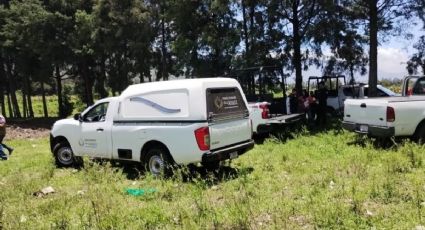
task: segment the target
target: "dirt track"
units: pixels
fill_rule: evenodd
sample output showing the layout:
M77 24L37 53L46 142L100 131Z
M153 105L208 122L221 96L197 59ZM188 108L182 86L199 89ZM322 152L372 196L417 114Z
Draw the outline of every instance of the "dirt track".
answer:
M49 137L50 128L51 128L54 122L58 118L47 118L49 119L41 118L34 118L36 119L16 120L7 120L7 127L6 125L7 132L5 140L18 139L23 139L32 138L32 139Z
M7 126L7 132L5 140L18 139L25 139L29 138L33 139L40 138L48 137L49 135L50 130L45 128L37 128L21 127L13 125L11 126Z

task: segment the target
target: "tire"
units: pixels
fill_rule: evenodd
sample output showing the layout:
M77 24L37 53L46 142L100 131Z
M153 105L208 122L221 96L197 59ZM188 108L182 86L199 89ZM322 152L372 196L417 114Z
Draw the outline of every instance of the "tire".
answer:
M208 171L217 171L220 167L220 161L211 161L213 162L203 163L202 162L202 166Z
M170 156L168 151L164 147L156 146L158 147L153 147L149 149L146 153L144 165L146 170L150 173L155 177L168 177L172 175L173 173L173 162Z
M54 148L54 152L55 162L58 167L73 167L78 166L81 161L79 157L75 157L71 148L69 144L63 143L57 143Z
M326 116L331 117L336 117L337 115L337 113L334 108L328 106L326 109Z
M422 124L418 129L416 132L415 137L415 138L419 145L420 144L422 145L425 144L425 124Z

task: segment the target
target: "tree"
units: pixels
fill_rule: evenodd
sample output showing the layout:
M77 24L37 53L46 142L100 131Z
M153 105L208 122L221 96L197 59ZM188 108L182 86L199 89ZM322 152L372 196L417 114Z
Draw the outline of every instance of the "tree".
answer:
M369 96L377 96L378 63L377 59L378 55L378 44L379 46L378 35L380 35L382 39L390 35L400 35L403 30L401 21L403 18L407 18L411 16L409 8L412 3L412 0L349 0L347 1L341 1L350 11L353 20L358 23L359 28L365 27L365 32L368 36L369 44Z
M417 74L419 67L422 71L422 74L425 75L425 36L421 36L419 40L414 46L414 47L417 51L410 59L407 64L407 69L410 75L411 74Z
M355 82L354 73L357 72L362 75L366 74L367 70L368 58L364 51L364 47L367 41L358 31L357 25L352 23L346 8L337 3L330 3L323 6L324 13L312 31L314 44L328 44L333 56L329 58L324 69L324 74L327 75L340 74L346 72L350 75L350 82Z
M308 52L303 52L302 47L311 41L312 35L311 31L312 31L314 25L317 24L322 12L321 2L314 0L279 0L279 10L281 18L285 21L287 30L286 34L287 42L286 52L292 57L292 68L295 69L295 87L298 93L302 93L302 84L303 80L302 76L303 62L308 59Z

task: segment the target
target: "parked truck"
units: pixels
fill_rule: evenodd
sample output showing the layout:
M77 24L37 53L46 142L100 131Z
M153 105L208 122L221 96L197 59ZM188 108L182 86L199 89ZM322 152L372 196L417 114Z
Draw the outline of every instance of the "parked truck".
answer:
M402 96L362 99L349 99L345 100L343 128L357 133L366 134L373 137L384 137L401 136L412 137L423 144L425 137L425 76L410 76L403 79Z
M80 157L85 156L96 158L141 162L149 172L155 175L166 174L170 173L170 166L198 163L214 168L222 161L235 158L243 154L253 147L254 143L251 139L252 129L246 99L238 82L234 79L222 78L211 78L209 79L191 79L138 84L130 86L117 97L112 97L100 100L80 114L76 114L74 118L57 121L52 128L50 140L51 150L58 166L70 166L75 165Z

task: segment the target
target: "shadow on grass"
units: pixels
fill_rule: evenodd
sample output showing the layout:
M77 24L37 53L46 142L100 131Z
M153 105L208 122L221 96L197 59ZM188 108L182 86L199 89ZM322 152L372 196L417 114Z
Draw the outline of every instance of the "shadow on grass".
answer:
M347 145L354 145L359 146L363 148L367 148L369 146L379 150L396 150L406 142L410 142L415 140L412 139L407 137L403 137L381 138L376 138L365 135L359 134L357 134L353 140L347 143Z
M253 137L255 142L259 145L263 144L266 139L271 137L283 143L296 138L302 135L311 135L309 136L318 135L331 131L333 131L335 135L342 134L343 130L341 120L338 118L329 118L326 124L322 125L312 124L305 121L291 124L283 125L273 126L270 134L257 135Z
M217 184L235 179L240 177L244 177L250 174L254 171L254 167L249 167L235 168L228 165L222 166L218 169L214 170L209 170L204 167L197 166L193 165L189 165L185 171L185 169L181 170L181 174L183 182L190 183L197 183L201 180L207 188Z
M235 179L239 177L248 175L254 171L253 167L236 168L229 165L224 165L215 170L209 170L205 167L193 165L179 167L174 171L174 175L167 179L176 180L180 180L186 183L192 183L201 181L205 183L205 185L210 186L223 182ZM116 161L112 162L112 167L123 169L122 170L123 174L125 174L126 178L130 180L134 180L142 178L147 174L146 170L142 167L140 163L126 162L121 162Z

